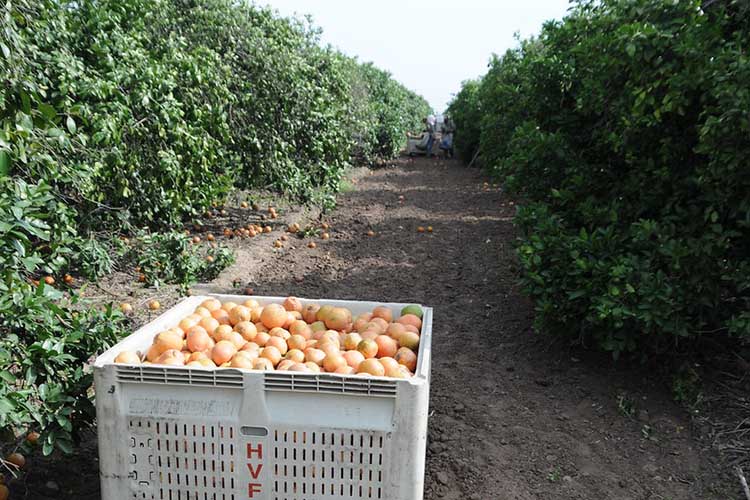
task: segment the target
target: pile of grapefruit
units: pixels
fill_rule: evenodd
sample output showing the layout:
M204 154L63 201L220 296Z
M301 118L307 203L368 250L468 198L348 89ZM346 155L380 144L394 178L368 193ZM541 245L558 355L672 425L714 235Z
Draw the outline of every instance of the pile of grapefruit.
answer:
M115 363L183 366L207 369L227 368L303 372L323 372L404 378L411 377L416 369L422 322L422 308L416 304L404 307L396 318L390 308L381 305L354 318L349 309L327 305L309 304L305 306L296 297L287 297L282 304L273 303L262 306L252 298L241 304L213 299L206 299L189 315L172 328L157 334L147 352L122 351L115 358Z

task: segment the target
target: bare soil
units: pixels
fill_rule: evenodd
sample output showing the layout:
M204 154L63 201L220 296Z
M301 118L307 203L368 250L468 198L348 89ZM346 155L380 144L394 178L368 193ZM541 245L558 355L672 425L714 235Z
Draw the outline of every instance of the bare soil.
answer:
M496 187L484 187L481 174L451 161L405 158L388 167L352 179L353 190L340 195L338 209L323 218L332 226L330 240L315 239L317 249L306 248L310 239L289 239L280 250L271 244L282 233L277 230L272 236L231 242L237 252L237 262L209 286L215 291L231 291L235 280L253 287L256 294L424 303L435 308L431 401L425 499L515 500L538 499L741 499L739 486L713 448L699 438L687 413L674 404L666 384L648 368L616 365L610 358L574 350L532 331L533 309L518 287L518 266L514 251L514 201ZM35 458L25 483L13 486L25 498L99 498L95 440L93 434L84 438L83 452L71 458ZM118 275L100 285L119 300L129 296L141 301L156 295L166 307L178 298L173 289L146 291L132 284L132 277ZM318 215L283 209L281 224ZM433 232L418 233L417 226L432 226Z

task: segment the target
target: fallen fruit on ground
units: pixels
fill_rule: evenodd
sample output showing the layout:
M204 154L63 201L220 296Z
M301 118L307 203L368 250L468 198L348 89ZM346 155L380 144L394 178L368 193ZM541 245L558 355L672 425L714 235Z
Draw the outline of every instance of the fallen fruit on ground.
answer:
M26 441L30 443L31 445L35 445L37 444L40 437L40 433L36 432L33 431L28 433L26 437Z
M344 307L306 303L291 295L280 303L262 304L251 298L240 304L230 301L222 303L216 299L207 299L200 303L192 313L180 319L174 326L155 335L150 346L143 346L141 351L125 350L116 354L115 363L139 365L147 363L174 366L185 366L195 369L216 369L273 370L309 373L323 372L350 375L402 378L412 377L417 365L423 311L417 304L404 307L399 316L388 306L377 306L371 311L360 313L353 322L352 311ZM159 308L158 301L151 300L148 308Z
M8 455L5 460L9 463L14 465L19 469L23 468L26 464L26 460L24 456L17 452L15 452Z
M150 300L148 304L149 309L153 311L158 310L161 306L158 300Z
M120 310L123 314L128 315L132 313L133 312L133 308L131 304L127 303L121 303L120 306Z

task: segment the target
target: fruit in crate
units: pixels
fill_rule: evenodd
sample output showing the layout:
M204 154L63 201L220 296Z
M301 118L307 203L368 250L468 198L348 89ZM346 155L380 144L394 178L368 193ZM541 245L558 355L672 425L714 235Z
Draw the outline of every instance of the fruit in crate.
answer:
M123 351L116 354L115 363L135 365L143 363L204 369L232 368L236 369L317 373L322 372L350 375L402 378L411 377L416 369L419 349L423 311L417 304L404 307L400 314L382 305L355 317L349 309L329 305L305 304L295 297L288 297L281 303L269 303L262 307L254 298L241 303L223 302L213 298L204 300L192 313L180 319L173 327L154 336L152 344L142 353Z

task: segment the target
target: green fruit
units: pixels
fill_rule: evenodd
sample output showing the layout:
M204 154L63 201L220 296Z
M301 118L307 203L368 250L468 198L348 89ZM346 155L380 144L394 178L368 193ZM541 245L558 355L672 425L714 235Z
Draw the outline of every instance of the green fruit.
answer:
M423 317L423 313L422 308L418 305L411 305L404 307L401 311L401 316L405 315L406 314L412 314L416 316L421 319Z

